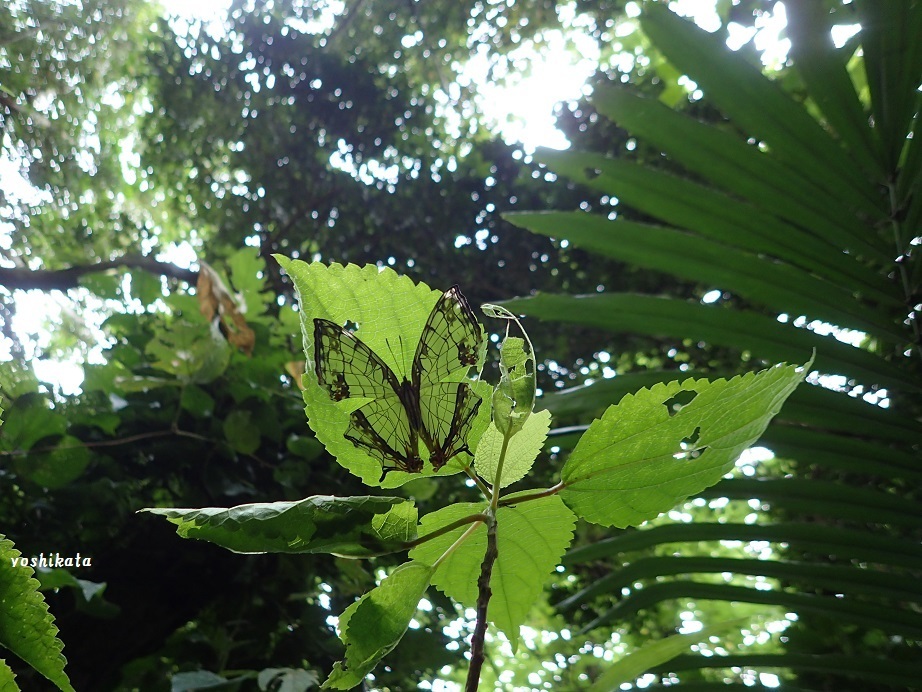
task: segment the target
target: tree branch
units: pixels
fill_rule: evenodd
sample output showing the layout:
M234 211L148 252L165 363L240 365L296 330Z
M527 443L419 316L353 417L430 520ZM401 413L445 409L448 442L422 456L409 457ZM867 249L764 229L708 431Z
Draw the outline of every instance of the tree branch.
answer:
M488 605L492 595L490 584L493 566L498 556L497 535L497 524L495 516L491 514L487 523L487 546L478 583L477 619L471 643L471 662L464 692L477 692L484 658L484 643L488 623L487 618Z
M26 268L10 268L0 267L0 285L10 289L37 289L45 291L56 290L64 291L79 286L79 280L83 275L115 269L128 268L141 269L148 272L177 279L195 285L198 279L198 272L190 269L186 269L170 263L162 262L152 258L139 255L127 255L120 258L89 265L79 265L57 270L30 270Z

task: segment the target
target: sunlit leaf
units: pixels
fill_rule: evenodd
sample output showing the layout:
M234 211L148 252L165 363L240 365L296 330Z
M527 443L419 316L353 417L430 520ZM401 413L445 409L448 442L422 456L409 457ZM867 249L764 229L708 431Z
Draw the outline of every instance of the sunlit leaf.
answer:
M498 556L492 571L491 587L493 592L487 616L506 636L515 648L519 635L519 628L536 602L548 576L572 539L575 517L557 496L552 496L499 508L496 515ZM466 607L475 608L478 595L477 583L485 553L487 537L485 525L481 524L475 527L465 542L456 548L439 566L432 583L443 592ZM486 506L476 503L458 503L426 515L421 520L419 534L425 535L462 518L484 511ZM472 527L464 526L416 547L410 552L411 558L433 563L463 534ZM520 494L513 494L503 500L511 502Z
M732 467L740 453L755 442L789 395L805 376L807 367L777 366L769 370L718 381L690 380L660 384L625 397L589 427L564 465L561 475L565 487L560 496L581 518L601 524L622 527L636 525L672 508L682 500L719 481Z
M503 488L525 477L535 462L545 442L550 424L550 413L546 409L529 416L521 430L510 438L504 460L501 479L497 486ZM498 483L495 478L499 459L503 444L503 434L492 425L487 430L480 440L475 460L475 467L479 475L492 485Z
M62 653L63 645L57 637L58 629L39 590L40 584L33 577L33 568L18 564L22 555L5 536L0 535L0 645L8 649L54 684L62 692L74 692L64 670L66 661Z

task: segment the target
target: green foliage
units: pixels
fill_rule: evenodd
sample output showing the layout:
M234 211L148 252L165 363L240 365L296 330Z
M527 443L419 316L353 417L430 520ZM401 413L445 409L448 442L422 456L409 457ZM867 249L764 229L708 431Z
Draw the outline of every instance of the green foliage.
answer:
M314 319L320 317L341 325L349 321L360 326L358 334L362 341L385 361L398 378L409 377L414 354L424 326L439 292L428 290L424 285L414 286L408 278L399 276L391 270L380 271L376 266L363 267L311 264L279 257L279 261L294 281L301 307L299 311L308 373L303 379L303 392L309 423L319 439L339 463L358 476L368 485L378 485L381 474L381 465L344 437L350 421L349 414L368 401L356 397L335 403L314 375ZM469 440L469 446L474 451L478 439L489 422L489 406L480 406ZM398 471L388 473L381 485L387 488L396 487L412 479L415 475ZM484 382L471 383L474 393L488 400L490 389ZM460 471L460 460L456 456L440 473L444 475ZM433 470L427 466L422 475L433 475Z
M528 417L521 429L510 439L506 438L495 425L491 425L484 433L480 440L474 462L478 474L489 483L504 488L525 477L531 469L545 443L550 426L551 418L549 411L542 411ZM501 479L497 479L500 459L503 459Z
M497 515L499 556L493 568L492 582L493 598L490 602L489 617L516 649L519 638L519 630L543 589L547 576L551 572L572 539L575 517L558 497L545 497L515 506L516 494L503 498L512 505L499 508ZM465 542L449 553L433 580L434 585L464 606L472 609L478 601L477 580L487 543L486 527L481 525L465 536ZM460 503L424 516L421 521L421 530L429 534L461 518L486 510L486 505ZM431 563L448 552L452 545L466 533L462 527L411 550L411 558Z
M621 659L607 669L589 688L589 692L606 692L620 690L622 684L632 682L643 673L657 666L670 661L693 645L714 636L721 635L727 631L740 628L746 624L748 618L738 618L694 632L674 635L657 641L652 641Z
M695 687L745 680L764 668L805 689L906 688L916 684L918 543L919 432L917 336L919 191L918 82L922 16L910 2L786 3L791 63L766 79L751 44L732 54L722 47L727 24L749 27L774 1L718 2L722 30L695 34L655 3L641 19L624 16L621 3L577 3L576 25L602 49L593 102L564 104L557 124L582 153L528 152L492 137L455 73L470 55L486 52L492 79L522 72L523 59L506 53L568 20L546 0L480 7L480 3L359 3L334 17L301 3L237 3L218 33L197 22L161 22L154 3L38 1L0 4L0 125L3 154L42 193L22 196L12 184L1 204L0 324L13 360L0 364L0 386L15 427L0 436L0 525L23 552L78 549L95 557L86 571L38 575L68 651L68 674L76 690L163 689L197 680L243 689L282 683L305 687L343 655L327 624L403 557L345 561L327 554L244 556L176 538L137 508L293 503L319 491L346 498L368 492L305 426L298 382L304 372L291 289L270 254L392 267L433 285L461 284L472 303L538 293L526 309L569 325L530 324L532 372L508 337L498 371L488 359L482 379L501 382L491 398L499 428L484 425L474 469L503 484L524 472L520 486L552 488L580 435L610 404L660 382L724 378L777 361L802 362L815 347L817 371L838 376L842 392L799 387L761 437L777 458L744 465L665 516L624 532L579 522L571 549L544 584L564 616L536 597L516 659L488 635L490 661L481 686L536 686L581 690L604 673L596 652L617 657L676 630L679 612L708 624L732 619L752 599L752 627L700 645L702 652L653 669L661 684ZM447 624L458 620L455 604L433 588L427 609L374 676L376 687L407 690L436 677L458 681ZM65 313L48 317L49 337L13 333L16 282L24 279L42 290L80 271L79 287L53 296ZM457 466L407 482L396 473L386 479L420 516L471 498L470 484L445 479ZM198 271L121 262L137 254L169 253L174 241L223 283L228 303L216 303L214 325L199 312L212 291L194 287ZM83 392L70 396L35 375L49 361L84 362ZM382 324L378 353L411 353L420 331ZM531 413L532 376L555 423L541 457L527 459L543 441L548 412ZM859 348L835 342L814 319L863 331ZM416 520L395 511L385 525L361 524L363 535L397 534ZM8 661L23 689L48 687L47 680L14 657ZM232 343L241 314L255 337L252 358ZM831 24L863 26L841 49L828 40ZM528 419L502 459L496 434ZM502 220L504 211L568 209L518 217L535 235ZM434 301L434 292L409 301L417 327ZM714 305L698 303L713 288L722 291ZM363 459L369 479L381 472L375 460Z
M428 587L435 568L414 560L398 567L377 587L364 595L344 611L339 620L340 636L346 646L345 660L334 667L333 671L322 687L326 689L350 689L362 683L365 677L385 655L394 649L404 635L421 599Z
M238 553L269 552L302 553L328 553L351 557L368 556L401 548L408 541L415 537L416 514L412 505L401 498L373 497L336 498L328 496L315 496L296 502L279 502L242 505L229 509L210 508L202 509L148 509L144 511L164 516L178 526L177 533L183 537L210 541Z
M150 509L177 524L180 536L208 540L238 552L326 552L357 557L410 548L411 562L398 567L384 582L345 610L339 622L346 653L323 686L345 690L360 684L381 658L397 646L430 582L460 605L484 612L516 650L522 625L543 590L548 577L572 540L577 515L603 524L637 525L719 480L743 450L753 443L803 376L803 368L783 367L722 382L688 381L642 391L614 406L585 433L563 470L561 483L548 491L500 494L502 488L526 476L544 444L551 416L546 411L529 416L535 385L525 340L516 338L502 349L501 401L510 403L502 412L503 433L495 425L474 427L465 442L477 453L457 455L449 464L476 481L486 497L483 503L453 503L421 517L417 539L415 506L397 498L315 497L299 502L244 505L225 510ZM330 451L347 450L346 458L336 460L364 479L374 479L383 460L372 457L355 466L350 459L367 454L347 439L348 413L367 402L368 396L347 395L335 401L338 388L324 389L314 373L314 318L358 324L363 339L405 383L433 294L387 270L310 264L278 258L293 279L301 300L300 315L308 365L303 383L308 421ZM334 383L352 367L364 375L363 366L342 357L324 374ZM403 406L409 425L418 425L412 401L393 392L394 404ZM426 471L401 470L401 483L426 475ZM386 426L388 421L376 416L368 426ZM483 574L489 574L490 596L484 593ZM442 376L451 381L459 375L447 368ZM397 381L381 383L380 387L398 387ZM516 413L523 424L512 424Z
M689 672L707 668L787 666L793 679L808 687L850 687L873 680L874 689L915 684L900 665L915 656L922 626L912 585L918 575L918 465L920 364L918 296L922 274L914 243L921 211L917 89L922 57L917 47L886 51L922 27L922 9L913 3L856 3L830 11L824 3L789 3L792 69L774 77L657 2L646 5L641 28L678 74L686 74L703 93L702 101L681 103L667 90L655 101L630 86L599 85L591 105L637 140L625 148L620 137L595 142L602 152L538 150L536 157L556 173L618 201L611 213L560 212L507 214L514 224L590 251L693 282L694 290L537 296L505 304L512 310L551 321L685 341L673 353L679 367L696 377L683 351L719 345L757 364L816 351L813 381L841 391L801 388L776 420L750 418L778 458L750 468L752 478L723 479L683 509L696 519L689 525L654 525L575 548L563 561L588 577L560 606L568 612L578 604L591 613L586 629L636 621L653 622L678 604L710 601L695 614L706 623L719 621L718 610L740 601L783 607L798 618L785 632L786 654L770 655L722 643L729 656L684 655L655 672L679 672L681 681L725 680L718 671ZM621 418L611 411L592 423L564 465L563 480L618 475L599 455L623 438L632 450L619 459L660 457L630 476L664 491L659 507L670 506L686 494L667 474L679 462L655 430L635 427L629 409L670 397L674 384L631 395L632 387L670 380L675 371L650 369L551 395L542 402L556 415L583 426L613 401L622 401ZM638 499L610 489L612 524L631 525ZM833 46L830 27L851 20L861 23L861 32L841 49ZM746 522L703 520L707 500L727 503L723 512L749 513ZM707 425L689 421L686 435L706 450L697 461L708 467ZM698 400L669 417L659 401L662 425L674 427ZM730 450L710 471L712 483L732 467ZM615 563L602 579L591 578L604 555ZM840 668L835 654L844 650L864 653ZM728 540L741 541L744 554L721 555ZM717 359L697 366L710 376L727 361ZM849 345L835 338L848 329L859 332ZM587 446L594 428L603 434L598 445ZM733 411L745 409L748 391ZM775 386L785 391L781 369ZM566 449L571 438L554 438Z
M562 499L583 518L597 523L620 527L635 526L675 506L688 497L715 483L731 469L741 453L760 437L772 418L809 369L810 363L800 369L790 366L714 382L688 380L659 385L625 397L588 428L563 466L561 477L565 486L561 493Z
M32 568L18 563L22 555L5 536L0 535L0 644L31 666L63 692L74 691L64 671L66 661L62 653L63 645L57 637L58 630L43 598L39 592L39 582L34 579ZM4 662L0 676L6 675L4 689L17 689L7 666Z

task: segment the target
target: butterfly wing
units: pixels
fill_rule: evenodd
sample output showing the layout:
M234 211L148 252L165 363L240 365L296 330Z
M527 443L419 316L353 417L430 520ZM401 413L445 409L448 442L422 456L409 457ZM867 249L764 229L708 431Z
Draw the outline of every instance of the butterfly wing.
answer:
M388 471L397 469L409 472L420 472L423 464L418 451L418 423L411 422L411 413L416 405L409 390L412 385L406 381L400 382L387 364L365 344L349 332L329 320L314 318L315 373L319 382L335 402L350 398L368 398L373 399L350 414L350 422L345 437L380 461L384 469L382 480Z
M470 453L465 441L482 400L467 384L449 381L477 364L483 343L482 329L467 301L461 293L457 285L443 294L431 312L422 333L412 367L413 384L419 393L420 435L430 452L430 459L434 469L438 470L456 455L462 452Z
M432 444L430 451L430 460L434 470L438 471L442 467L453 457L463 452L472 455L467 445L467 437L482 401L469 385L462 383L442 383L432 387L428 397L421 397L422 418L429 421L426 431ZM433 406L438 407L438 411L428 410Z
M469 369L477 364L483 342L482 329L465 297L456 285L443 294L432 310L423 330L413 363L412 374L414 382L422 388L442 382L460 372L466 374Z

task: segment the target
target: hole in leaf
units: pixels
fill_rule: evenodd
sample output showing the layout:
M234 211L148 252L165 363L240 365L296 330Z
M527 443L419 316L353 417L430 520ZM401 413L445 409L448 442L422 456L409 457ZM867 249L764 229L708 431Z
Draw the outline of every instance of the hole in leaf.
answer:
M675 415L685 406L691 403L696 398L697 393L693 391L681 391L663 403L667 410L670 417Z
M709 448L705 447L698 447L697 444L700 438L701 427L697 426L691 435L683 439L680 443L680 451L674 454L673 457L678 460L693 460L698 458Z

